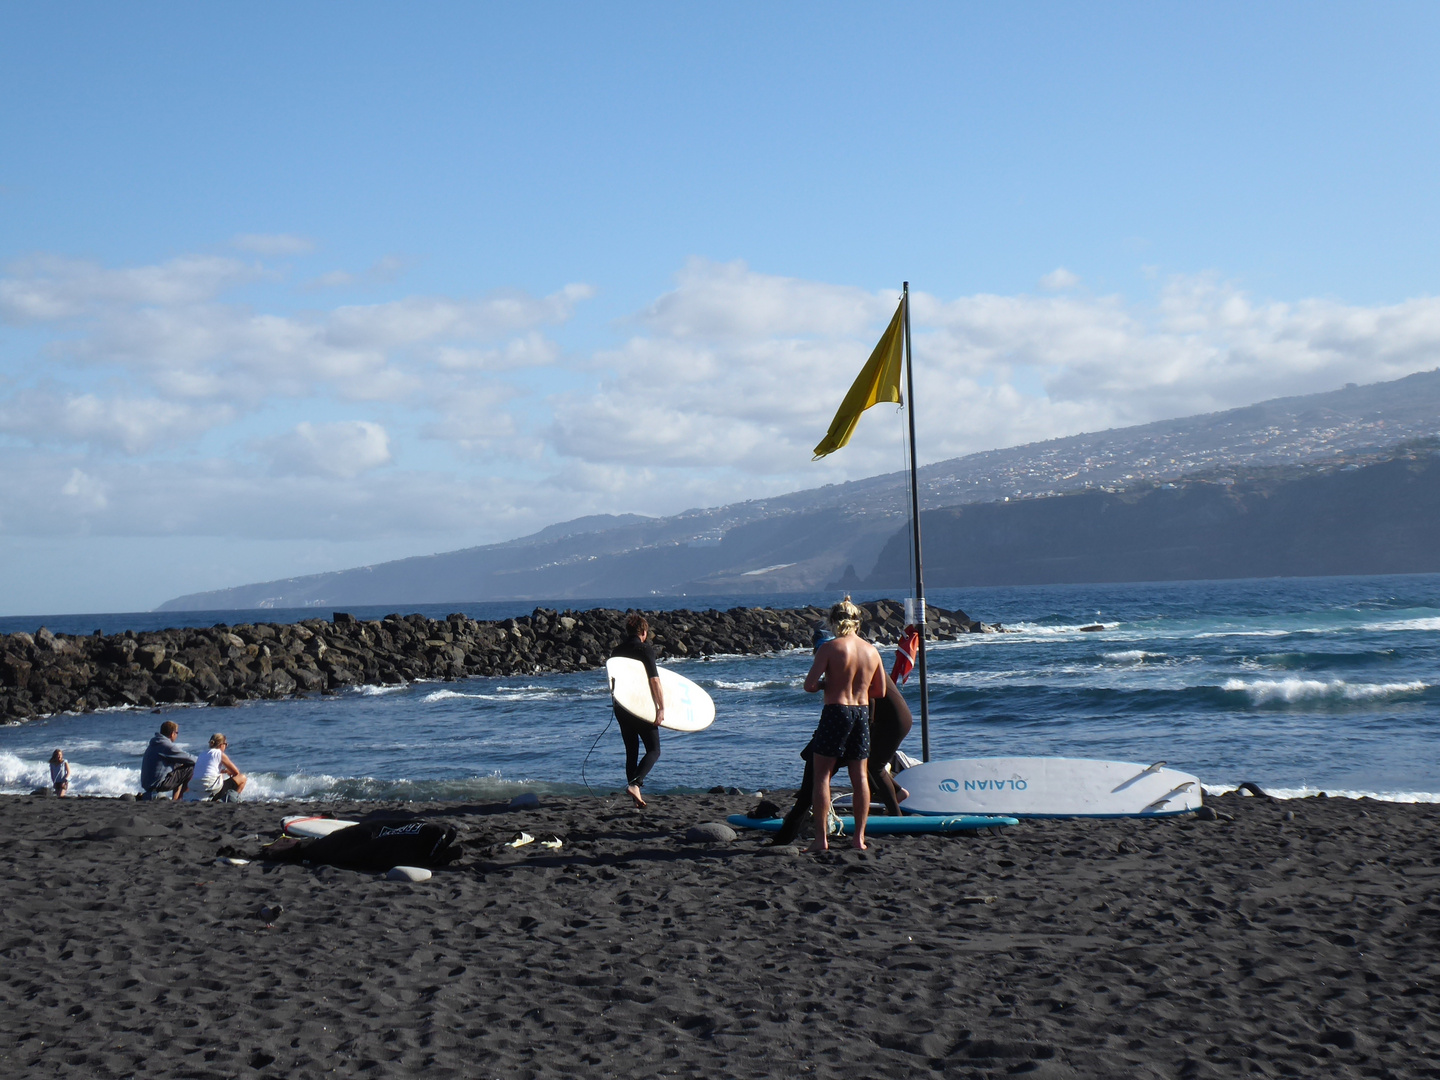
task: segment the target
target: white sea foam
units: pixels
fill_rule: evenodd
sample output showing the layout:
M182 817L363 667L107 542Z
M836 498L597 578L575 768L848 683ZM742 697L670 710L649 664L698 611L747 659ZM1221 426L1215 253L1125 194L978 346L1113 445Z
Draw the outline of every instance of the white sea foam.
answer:
M1355 799L1365 798L1396 803L1440 803L1440 792L1414 791L1375 791L1340 789L1323 789L1307 786L1293 788L1267 787L1263 789L1266 794L1278 799L1297 799L1314 797L1323 790L1328 797ZM1214 795L1238 790L1238 785L1214 784L1208 782L1203 785L1207 793Z
M380 696L402 691L409 688L407 683L389 685L367 684L354 688L354 692L362 696Z
M439 690L428 693L421 698L422 703L431 703L454 699L477 699L482 700L489 699L493 700L493 696L473 693L466 693L449 690Z
M1164 660L1169 659L1168 654L1135 649L1103 653L1103 659L1116 663L1129 664L1141 664L1148 660Z
M1081 633L1084 627L1100 625L1104 631L1119 629L1120 623L1099 623L1095 621L1088 622L1065 625L1044 625L1025 622L1020 622L1006 625L1006 631L1038 636L1052 636L1069 635ZM1097 631L1088 631L1092 633Z
M1418 681L1372 684L1354 684L1341 680L1322 680L1293 678L1279 680L1249 680L1233 678L1222 684L1221 690L1246 694L1257 705L1330 699L1348 701L1368 701L1423 692L1428 688L1426 683Z
M133 793L139 789L139 770L112 766L92 766L71 758L70 795L104 795L113 796L128 792ZM49 765L47 759L24 759L12 753L0 751L0 794L27 794L33 790L50 785Z
M785 680L706 680L707 684L713 688L724 690L749 691L771 689L793 689L801 685L802 680L797 678Z
M1423 617L1365 624L1360 629L1373 632L1404 631L1435 631L1440 630L1440 617Z
M1310 628L1299 628L1297 629L1234 630L1202 632L1192 635L1198 639L1237 637L1281 637L1296 633L1321 632Z
M511 703L555 700L564 697L595 697L596 693L563 694L557 690L534 687L511 688L501 687L492 692L469 692L449 690L439 690L428 693L420 699L422 703L433 703L456 699Z

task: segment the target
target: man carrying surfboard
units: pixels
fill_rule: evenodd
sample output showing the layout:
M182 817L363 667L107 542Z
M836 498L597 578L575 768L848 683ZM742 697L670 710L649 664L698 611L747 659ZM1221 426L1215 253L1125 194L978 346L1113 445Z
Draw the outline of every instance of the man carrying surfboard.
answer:
M613 655L639 661L644 667L655 708L655 718L653 723L640 719L615 702L614 711L627 752L627 792L640 810L647 806L641 792L644 780L660 756L659 730L664 720L664 699L653 647L648 643L649 631L648 621L638 613L631 613L626 620L627 637L616 649ZM640 758L639 747L643 741L645 749L644 758Z
M854 848L865 850L865 829L869 805L868 761L869 753L869 700L883 697L886 690L881 656L876 648L858 635L862 612L847 596L831 608L828 618L836 638L821 645L815 652L812 665L803 685L807 693L823 692L822 716L811 741L815 779L814 788L813 819L817 824L814 841L808 851L817 852L829 849L824 825L831 802L830 777L837 763L847 765L852 782L855 829L852 839Z

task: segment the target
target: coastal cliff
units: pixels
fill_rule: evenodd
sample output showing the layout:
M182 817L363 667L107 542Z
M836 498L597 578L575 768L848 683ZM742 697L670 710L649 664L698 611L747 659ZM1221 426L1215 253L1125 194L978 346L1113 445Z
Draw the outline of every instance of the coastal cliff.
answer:
M161 703L231 705L241 700L333 692L348 686L470 677L582 671L601 667L622 640L626 613L612 609L562 612L538 607L530 616L485 623L455 613L440 621L414 614L363 622L346 613L290 624L261 623L111 635L70 636L47 631L0 635L0 721L110 707L150 707ZM825 610L814 606L796 609L738 608L728 610L645 612L660 659L729 654L750 655L811 646L814 627L825 619ZM902 628L902 605L882 600L860 605L867 615L861 632L878 644L894 643ZM961 612L930 607L930 634L940 640L987 629Z
M931 587L955 587L1419 573L1440 572L1440 451L1429 444L1366 467L1342 466L1293 474L1286 470L1255 470L1254 476L1182 482L1126 491L1096 490L1044 498L944 508L922 512L926 578ZM902 531L890 539L869 577L853 586L876 590L900 587L905 576L908 536Z

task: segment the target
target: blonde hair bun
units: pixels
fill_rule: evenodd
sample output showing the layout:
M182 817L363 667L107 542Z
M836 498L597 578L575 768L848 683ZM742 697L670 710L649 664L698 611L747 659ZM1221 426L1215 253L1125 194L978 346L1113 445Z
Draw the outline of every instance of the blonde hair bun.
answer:
M841 636L858 632L863 615L861 609L852 603L850 595L846 594L841 601L832 606L829 613L829 622L835 634Z

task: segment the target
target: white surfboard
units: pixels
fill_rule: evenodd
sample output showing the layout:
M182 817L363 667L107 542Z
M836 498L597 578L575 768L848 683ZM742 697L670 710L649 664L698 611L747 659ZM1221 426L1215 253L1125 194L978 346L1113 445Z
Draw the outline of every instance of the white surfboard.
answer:
M319 838L356 824L354 821L316 816L305 816L288 816L282 819L283 831L290 836L306 838Z
M658 669L665 707L665 718L661 728L682 732L697 732L711 725L716 715L713 701L701 687L678 673L662 667ZM614 701L637 718L654 723L655 708L644 666L640 661L623 657L608 659L606 666Z
M894 780L910 792L901 807L905 812L932 815L985 814L1024 817L1148 817L1189 813L1201 807L1202 793L1198 777L1165 767L1165 761L1151 764L1087 759L1028 757L994 757L938 760L905 769Z

